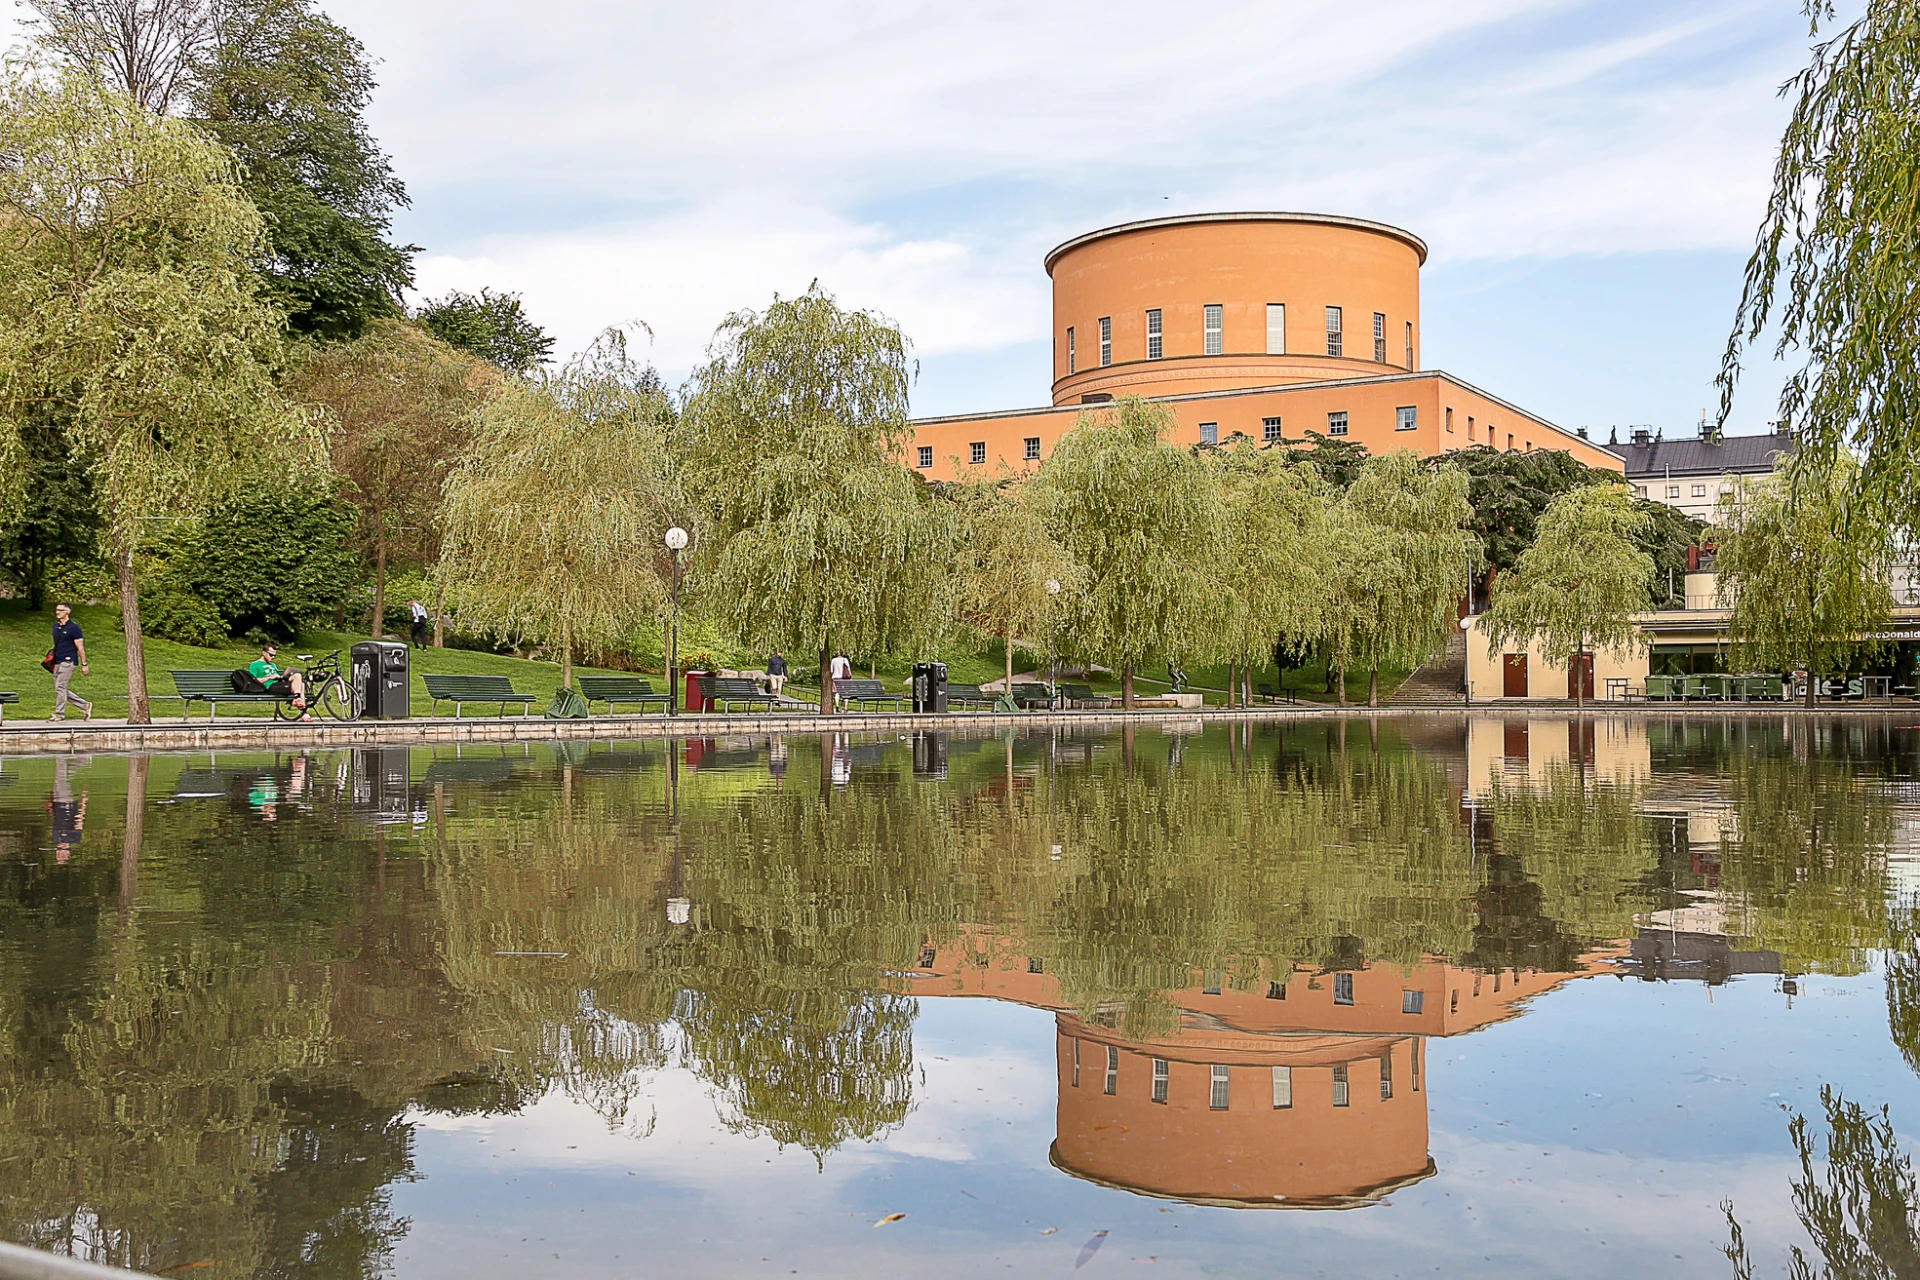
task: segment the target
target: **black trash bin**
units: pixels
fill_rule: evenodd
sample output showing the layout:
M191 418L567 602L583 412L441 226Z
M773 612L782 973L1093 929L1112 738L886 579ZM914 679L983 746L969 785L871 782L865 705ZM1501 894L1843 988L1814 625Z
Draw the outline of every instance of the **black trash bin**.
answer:
M916 663L912 669L911 692L914 713L922 714L943 714L947 712L948 684L946 664L937 662Z
M351 650L351 682L363 719L404 719L410 716L409 678L409 646L402 641L366 641L354 644Z

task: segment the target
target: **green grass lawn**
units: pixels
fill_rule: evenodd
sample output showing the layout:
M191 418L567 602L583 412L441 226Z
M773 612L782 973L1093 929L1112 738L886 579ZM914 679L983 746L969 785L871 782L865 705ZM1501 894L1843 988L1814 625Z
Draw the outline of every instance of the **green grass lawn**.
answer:
M8 719L46 719L52 708L52 678L38 665L50 646L51 609L36 614L0 601L0 690L19 693L20 704L6 708ZM532 711L542 710L561 680L558 664L460 650L430 648L412 653L411 710L415 716L428 715L431 704L420 676L426 673L497 674L510 677L516 691L533 697ZM91 675L74 677L73 689L96 703L95 716L119 718L126 714L126 662L118 610L102 606L78 606L74 615L85 632ZM182 704L174 695L169 669L235 669L257 658L258 650L240 641L216 650L148 638L145 649L150 702L156 719L180 716ZM279 648L282 667L294 666L294 654L344 651L367 636L312 630ZM220 717L271 714L266 704L222 704ZM467 714L487 714L493 707L476 703ZM196 716L206 716L205 703L194 703ZM576 673L595 674L599 669L576 666Z

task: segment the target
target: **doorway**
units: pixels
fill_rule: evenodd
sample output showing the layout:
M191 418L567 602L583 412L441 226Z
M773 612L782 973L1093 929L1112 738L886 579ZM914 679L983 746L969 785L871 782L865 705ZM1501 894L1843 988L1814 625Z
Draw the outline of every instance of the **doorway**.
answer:
M1594 655L1590 652L1584 652L1575 656L1568 669L1568 687L1567 696L1569 700L1584 698L1590 702L1594 696Z
M1528 658L1525 653L1504 655L1503 668L1503 697L1512 698L1526 698L1528 694Z

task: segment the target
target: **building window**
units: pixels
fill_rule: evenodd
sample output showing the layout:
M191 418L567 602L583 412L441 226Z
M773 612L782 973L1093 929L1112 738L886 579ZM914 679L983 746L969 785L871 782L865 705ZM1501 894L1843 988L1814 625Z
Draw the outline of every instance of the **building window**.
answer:
M1475 440L1475 418L1470 414L1467 418L1467 432L1470 441Z
M1678 499L1681 495L1680 485L1668 485L1666 491L1666 496L1670 499Z
M1285 305L1280 303L1268 303L1266 307L1266 353L1271 354L1285 354Z
M1326 433L1330 436L1345 436L1348 432L1348 415L1344 412L1332 412L1327 415L1328 429Z
M1451 433L1454 431L1453 415L1453 408L1447 407L1444 413L1444 424L1446 432Z
M920 954L919 968L929 970L934 968L937 958L937 950L932 947L923 947Z
M1220 355L1223 350L1223 308L1221 304L1206 304L1203 308L1203 327L1204 355Z
M1162 310L1158 309L1150 309L1145 312L1146 334L1146 358L1152 360L1162 359L1163 354Z
M1264 442L1271 443L1281 440L1282 421L1281 417L1268 417L1262 419L1262 437Z
M1229 1109L1229 1067L1215 1064L1211 1068L1211 1083L1209 1099L1209 1109L1221 1111Z
M1199 425L1201 443L1205 445L1216 445L1218 441L1218 424L1214 422L1204 422Z
M1163 1105L1168 1101L1169 1066L1166 1060L1155 1058L1153 1062L1153 1069L1151 1087L1151 1101Z
M1405 406L1396 408L1396 431L1411 431L1416 429L1417 423L1417 407Z
M1026 437L1024 441L1024 459L1031 461L1040 459L1040 437Z
M1703 484L1695 484L1692 488L1692 496L1695 498L1705 498L1707 495L1707 486Z
M1346 1005L1350 1006L1354 1004L1353 983L1353 977L1351 973L1340 973L1334 975L1333 984L1333 1000L1336 1005Z
M1099 338L1099 362L1100 368L1110 366L1112 362L1111 349L1111 317L1103 317L1098 320Z
M1343 1108L1349 1106L1348 1085L1348 1067L1344 1065L1337 1065L1332 1068L1332 1106Z
M1515 442L1515 438L1512 433L1508 433L1506 439L1506 447L1508 451L1513 451Z
M1080 1042L1077 1038L1072 1041L1071 1087L1078 1088L1080 1083Z
M1526 440L1524 447L1525 451L1531 453L1534 447L1532 440Z
M1411 1076L1412 1088L1414 1092L1419 1092L1421 1088L1421 1066L1423 1039L1415 1038L1410 1045Z
M1457 989L1451 992L1449 1007L1450 1013L1457 1013L1459 1005L1459 993Z
M1646 499L1648 496L1648 486L1641 485L1635 487L1636 496L1641 499Z
M1076 352L1075 331L1074 327L1070 326L1066 328L1066 344L1067 372L1070 376L1076 372Z
M1374 358L1377 363L1387 363L1386 342L1386 316L1382 313L1373 313Z
M1382 1101L1390 1100L1393 1095L1392 1072L1392 1060L1390 1051L1379 1058L1380 1068L1380 1097Z
M1291 1068L1286 1066L1274 1066L1272 1070L1272 1109L1289 1109L1291 1105Z
M1286 999L1287 984L1271 980L1268 984L1267 995L1268 999L1282 1000Z
M970 456L970 463L976 465L983 464L986 460L986 442L971 442L969 446Z
M1405 367L1411 372L1415 367L1413 331L1413 326L1411 321L1405 323Z
M1038 957L1028 957L1027 970L1029 974L1040 974L1044 972L1044 962L1042 958Z
M1342 317L1342 309L1337 306L1327 306L1326 311L1326 354L1331 357L1338 357L1343 354Z
M1403 1014L1421 1014L1423 1010L1424 992L1416 990L1403 990L1403 999L1402 1004Z
M1110 1096L1117 1094L1117 1073L1119 1058L1117 1047L1107 1045L1106 1054L1106 1067L1104 1089L1105 1094Z
M922 468L930 468L933 464L933 448L929 446L918 446L917 451L917 467Z

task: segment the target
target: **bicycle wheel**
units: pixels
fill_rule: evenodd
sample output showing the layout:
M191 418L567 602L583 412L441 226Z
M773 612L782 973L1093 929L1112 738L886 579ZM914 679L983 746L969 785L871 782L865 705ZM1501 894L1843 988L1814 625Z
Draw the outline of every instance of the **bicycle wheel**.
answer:
M350 688L342 677L336 676L326 681L321 688L315 703L316 709L322 714L338 721L352 721L359 717L361 710Z

